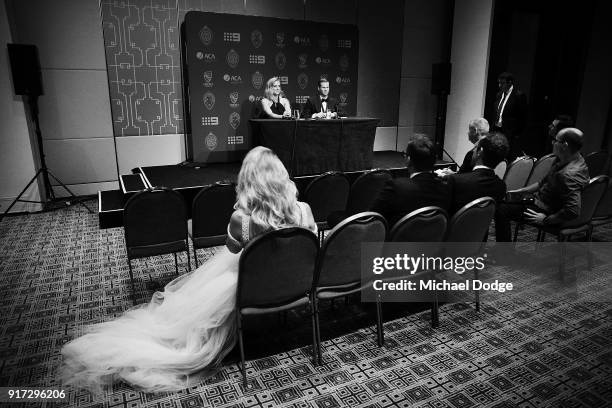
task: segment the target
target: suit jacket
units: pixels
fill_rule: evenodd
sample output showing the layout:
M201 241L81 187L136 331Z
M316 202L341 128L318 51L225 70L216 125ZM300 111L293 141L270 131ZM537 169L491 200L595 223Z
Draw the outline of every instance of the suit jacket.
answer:
M502 123L501 130L509 139L518 137L525 128L527 111L527 100L526 95L515 87L514 87L508 98L502 114ZM497 108L501 102L502 92L498 92L495 101L494 112L497 112ZM496 116L492 124L496 124L498 119Z
M308 98L301 112L301 116L305 118L311 118L314 113L321 112L321 100L319 95L315 95ZM342 110L339 108L337 99L328 94L327 109L330 112L336 112L340 117L343 113Z
M428 206L437 206L447 211L450 209L452 195L450 187L447 183L431 172L418 174L412 178L402 177L393 179L387 182L385 186L375 201L372 207L372 211L376 211L387 219L389 231L397 221L409 213L417 209Z
M473 161L473 156L475 148L473 148L467 152L459 169L458 168L458 173L463 173L470 172L472 171L474 166Z
M464 173L458 173L448 177L453 193L453 199L451 207L451 214L453 214L463 206L476 199L487 196L491 197L498 203L505 197L506 191L506 184L496 175L492 169L484 168L479 168L470 172Z

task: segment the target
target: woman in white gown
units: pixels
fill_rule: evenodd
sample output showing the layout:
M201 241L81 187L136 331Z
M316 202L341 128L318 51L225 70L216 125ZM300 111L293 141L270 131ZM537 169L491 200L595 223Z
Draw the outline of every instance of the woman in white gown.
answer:
M149 303L134 307L115 320L90 326L86 334L66 344L62 349L63 363L61 374L64 383L98 391L115 381L122 380L143 391L150 392L174 391L188 387L202 380L223 358L232 348L235 342L234 312L238 269L239 252L255 236L269 230L290 226L302 226L316 232L316 226L309 205L297 201L297 190L283 165L271 150L257 146L246 155L238 176L237 202L229 224L227 245L199 268L170 282L162 292L156 292Z

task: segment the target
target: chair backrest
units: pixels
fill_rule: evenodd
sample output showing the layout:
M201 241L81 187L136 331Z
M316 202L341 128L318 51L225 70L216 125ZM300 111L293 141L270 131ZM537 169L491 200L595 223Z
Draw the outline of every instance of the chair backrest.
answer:
M433 206L428 206L413 211L402 218L393 226L389 234L389 240L395 242L440 242L444 240L448 222L448 216L446 212L439 207Z
M273 307L288 304L305 296L311 290L318 250L318 239L312 231L299 227L291 227L267 232L257 237L247 244L240 257L237 290L237 308L254 307Z
M495 167L494 172L499 178L503 180L506 170L507 166L507 162L505 160L503 161L502 161Z
M147 247L154 252L156 246L164 244L178 243L187 239L187 211L184 199L178 192L168 189L156 189L143 191L135 194L126 203L123 212L123 222L125 230L125 241L128 249L136 247ZM162 251L157 253L167 253Z
M556 157L553 153L543 156L534 163L533 168L530 175L525 184L527 186L539 182L545 178L549 173L556 158Z
M218 182L217 184L207 186L201 189L194 198L192 204L192 238L194 239L205 237L224 236L227 232L227 226L230 220L236 200L235 184Z
M608 186L609 177L604 175L600 175L589 180L588 184L583 187L581 194L581 202L580 213L578 217L572 220L567 221L560 226L563 228L570 228L586 224L590 221L594 214L597 206L605 192Z
M315 221L318 222L326 221L328 217L332 212L345 210L348 198L350 185L347 177L343 173L335 172L328 172L312 180L304 192L304 201L310 205Z
M392 179L392 175L388 170L378 169L374 169L364 173L355 180L350 188L348 200L346 209L349 214L355 214L359 212L367 211L371 208L379 193L388 181Z
M534 165L534 158L525 156L517 159L509 165L506 171L503 179L507 187L507 190L513 190L524 187L531 172Z
M450 221L446 238L446 242L462 242L475 243L470 248L466 247L462 248L463 252L467 255L477 253L482 247L482 242L486 236L495 212L495 201L490 197L481 197L467 204L457 211Z
M608 181L608 186L596 207L595 211L592 218L603 218L612 217L612 177Z
M586 164L588 168L590 177L593 177L605 174L606 172L606 166L608 159L608 151L599 151L597 152L593 152L588 154L584 157Z
M368 242L384 242L386 234L386 221L380 214L373 212L363 212L351 216L344 220L333 228L323 242L319 255L314 283L314 287L326 287L358 285L361 281L361 243Z

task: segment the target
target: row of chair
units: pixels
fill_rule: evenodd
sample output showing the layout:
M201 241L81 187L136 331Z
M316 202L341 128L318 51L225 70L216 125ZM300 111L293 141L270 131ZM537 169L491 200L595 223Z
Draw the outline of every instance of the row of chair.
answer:
M321 363L321 335L319 323L319 301L333 299L359 292L370 286L372 282L363 282L361 274L361 251L357 250L365 242L399 241L404 242L464 242L475 244L465 249L471 255L483 250L484 240L494 213L495 203L492 198L485 197L473 201L461 209L449 220L446 212L438 207L425 207L408 214L396 223L388 234L385 218L374 212L363 212L350 216L334 227L320 245L311 232L302 228L287 228L268 232L256 238L245 247L240 257L237 292L236 314L243 379L246 385L246 374L242 328L242 316L279 312L310 304L313 331L313 346L315 363ZM379 346L383 346L382 305L377 300L377 340ZM432 325L437 325L437 303L432 304Z
M528 156L519 157L509 165L504 160L495 168L495 172L506 184L508 191L524 187L540 181L546 177L553 165L556 157L552 154L548 154L536 160ZM604 151L590 153L584 157L589 171L590 176L593 177L606 174L609 157L608 152Z

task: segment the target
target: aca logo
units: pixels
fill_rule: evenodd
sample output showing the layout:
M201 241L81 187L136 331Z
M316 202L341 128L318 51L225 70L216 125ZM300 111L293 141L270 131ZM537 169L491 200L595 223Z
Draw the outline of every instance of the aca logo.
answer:
M239 54L233 49L229 49L231 50L227 53L226 60L227 62L230 67L235 69L238 65L239 61Z
M300 89L304 90L307 87L308 83L308 76L304 73L300 73L297 78L297 82Z
M322 52L326 52L329 48L329 39L327 35L324 34L320 36L318 42L319 47Z
M315 60L316 63L320 65L327 66L331 65L331 60L330 58L320 57L316 57Z
M275 46L279 48L284 48L285 46L285 33L283 32L277 32L275 35Z
M286 64L286 57L283 52L278 52L275 57L275 62L276 66L279 70L283 70L285 68Z
M203 97L203 101L204 105L209 111L212 110L215 104L215 95L211 92L209 91L205 93Z
M252 64L265 64L266 60L265 55L251 55L253 54L249 55L249 63Z
M214 63L216 59L216 57L214 53L203 53L199 52L196 56L198 59L203 60L207 63ZM200 54L200 56L197 55Z
M263 84L263 75L258 71L256 71L252 76L252 84L255 89L261 89L261 88Z
M303 53L298 56L298 68L303 69L307 68L307 62L308 54Z
M347 54L343 54L340 58L339 61L339 66L342 71L346 71L348 69L349 65L349 59Z
M309 37L305 37L295 36L294 39L294 43L295 43L302 46L311 46L311 41Z
M236 32L224 32L224 41L229 42L239 42L241 41L241 37L240 33Z
M240 115L236 112L232 112L229 117L229 123L231 127L235 130L237 129L240 124Z
M211 132L209 132L207 136L205 138L205 145L208 149L212 151L213 150L217 147L218 143L218 142L217 138L215 134Z
M240 75L231 75L226 73L223 77L224 81L229 82L233 85L238 85L242 83L242 79Z
M258 48L262 45L263 41L263 36L260 30L255 30L251 32L251 41L254 47Z
M238 104L239 98L239 93L238 91L234 91L229 94L229 98L230 102L229 106L233 108L238 108L239 106L239 102Z
M350 77L345 77L337 76L336 79L336 83L339 84L344 85L348 85L352 82L351 81Z
M337 48L351 48L352 46L352 41L350 40L337 40Z
M250 96L249 94L248 100L252 103L256 101L259 101L264 98L261 96L256 96L251 94Z
M209 70L210 71L205 71L203 74L204 84L203 82L204 87L210 87L214 86L213 82L212 81L213 76L213 72Z
M207 26L206 25L200 30L199 35L199 37L201 41L205 46L209 46L212 42L213 38L213 33L211 29Z
M205 116L201 118L201 122L202 126L218 126L219 124L219 120L217 116Z
M339 105L344 106L346 106L348 103L348 93L344 92L345 93L340 93L339 98Z

